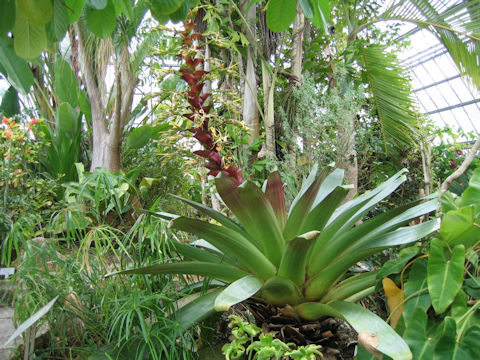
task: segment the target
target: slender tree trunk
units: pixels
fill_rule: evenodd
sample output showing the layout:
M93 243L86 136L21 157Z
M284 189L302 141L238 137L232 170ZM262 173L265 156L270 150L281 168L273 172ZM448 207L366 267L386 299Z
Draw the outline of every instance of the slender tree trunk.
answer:
M272 76L266 66L262 61L262 74L264 97L264 118L266 138L266 148L267 156L271 158L276 158L275 133L274 103L274 87L276 75L275 72Z
M357 155L355 149L355 138L356 134L355 129L355 115L348 109L343 109L343 116L339 117L338 134L337 157L337 167L341 168L345 170L345 179L348 184L353 184L353 189L350 190L345 199L344 202L351 200L356 195L358 188L358 164Z
M245 79L243 95L243 105L242 109L243 121L249 131L248 142L250 144L254 143L259 137L259 118L257 102L257 85L255 69L256 59L256 50L254 45L257 41L255 37L256 31L256 4L252 4L248 10L246 17L248 23L244 28L244 33L250 44L247 49ZM242 12L246 12L249 1L240 1L240 7Z

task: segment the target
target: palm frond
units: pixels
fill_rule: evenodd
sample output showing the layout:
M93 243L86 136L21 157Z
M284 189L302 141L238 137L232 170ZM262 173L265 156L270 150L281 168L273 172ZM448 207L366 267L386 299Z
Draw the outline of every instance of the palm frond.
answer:
M372 44L358 49L359 60L364 70L365 75L368 79L370 90L373 95L379 118L383 128L384 137L396 143L407 145L411 145L418 129L417 118L415 114L415 107L411 92L410 82L400 62L395 54L389 51L382 45Z
M380 17L375 21L395 20L413 23L419 27L427 29L434 34L445 47L456 64L461 74L473 85L480 89L480 73L478 70L480 66L480 0L473 0L457 1L450 6L447 6L444 1L436 0L432 1L426 0L408 0L398 1L393 2Z

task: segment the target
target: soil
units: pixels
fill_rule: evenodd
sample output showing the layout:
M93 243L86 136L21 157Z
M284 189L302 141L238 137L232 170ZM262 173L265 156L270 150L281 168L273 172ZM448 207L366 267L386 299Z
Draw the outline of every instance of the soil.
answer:
M275 307L270 305L257 302L251 300L235 306L228 312L223 314L216 325L216 330L217 336L213 342L217 344L224 344L232 341L234 338L228 325L230 321L229 315L234 314L261 328L263 333L272 333L277 338L286 343L292 342L299 346L303 346L311 344L322 345L321 351L325 360L353 360L357 341L357 334L353 328L347 323L341 320L329 317L325 317L316 321L307 322L298 320L283 314L281 309ZM221 352L221 346L219 346L217 351ZM219 359L224 357L220 356Z

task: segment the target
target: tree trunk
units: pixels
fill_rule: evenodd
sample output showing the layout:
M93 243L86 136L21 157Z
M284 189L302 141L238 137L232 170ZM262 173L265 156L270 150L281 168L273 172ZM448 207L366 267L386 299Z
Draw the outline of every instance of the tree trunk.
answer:
M248 10L246 17L249 24L245 25L244 32L250 44L247 49L245 80L243 96L243 106L242 110L243 122L249 131L248 142L249 145L255 142L259 137L259 118L257 102L257 85L255 69L256 59L256 53L255 46L256 40L255 36L256 32L256 25L255 21L256 17L256 4L252 4ZM240 1L240 9L245 13L248 5L250 1Z
M272 158L276 158L275 133L274 105L274 87L276 75L274 74L270 74L269 70L263 61L262 64L262 74L264 97L264 119L266 138L266 149L267 157Z
M358 166L357 155L355 149L355 138L356 134L355 129L355 115L348 109L343 109L343 116L339 117L338 132L337 159L336 158L337 167L345 170L345 179L348 184L353 184L353 189L350 190L345 199L344 202L351 200L356 195L358 187Z

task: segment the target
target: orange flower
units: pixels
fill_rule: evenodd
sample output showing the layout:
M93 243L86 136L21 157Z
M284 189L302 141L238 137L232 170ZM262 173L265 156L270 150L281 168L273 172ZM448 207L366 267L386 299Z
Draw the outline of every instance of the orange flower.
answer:
M17 169L13 172L16 174L21 174L22 173L22 169Z
M11 157L10 156L6 156L5 159L7 161L11 160Z
M26 153L30 153L30 148L26 148L25 151Z
M3 116L2 123L3 124L7 124L10 120L8 118L4 117Z
M36 124L38 121L38 119L36 118L32 118L30 122L28 123L32 124Z
M30 126L28 126L28 130L32 130L32 127Z
M20 137L19 136L18 141L21 141L25 138L23 137L24 136Z

